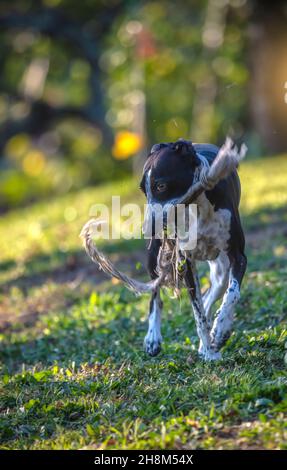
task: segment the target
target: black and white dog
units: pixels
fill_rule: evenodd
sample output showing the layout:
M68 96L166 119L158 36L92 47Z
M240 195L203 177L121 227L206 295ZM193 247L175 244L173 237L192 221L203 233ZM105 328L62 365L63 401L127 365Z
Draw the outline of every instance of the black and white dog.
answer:
M208 262L210 269L210 287L202 297L197 276L190 261L187 256L184 277L184 282L188 290L195 318L198 335L200 340L199 353L205 360L217 360L221 358L220 350L229 337L232 331L234 308L240 297L240 287L246 269L247 259L244 252L245 240L238 209L240 200L240 182L237 172L233 171L228 177L220 181L213 189L202 192L195 201L198 212L198 223L197 244L193 254L194 260L203 260ZM202 168L211 165L220 149L213 144L195 144L181 139L174 143L166 143L158 144L153 147L144 167L143 176L140 186L146 196L149 206L156 203L163 204L176 200L186 192ZM154 356L158 354L161 348L162 339L160 327L162 306L162 301L160 297L160 287L152 295L150 306L148 331L144 343L145 350L149 355ZM156 238L152 238L148 251L148 270L153 280L158 276L157 264L158 260L158 255L162 241ZM213 321L212 308L214 303L222 297L222 302Z

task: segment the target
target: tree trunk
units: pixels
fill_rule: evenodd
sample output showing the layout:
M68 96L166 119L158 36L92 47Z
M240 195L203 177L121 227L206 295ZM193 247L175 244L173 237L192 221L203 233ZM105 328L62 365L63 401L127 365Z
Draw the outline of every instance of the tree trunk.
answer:
M257 133L262 143L262 150L269 153L275 153L282 152L287 150L287 134L286 130L287 114L287 30L287 11L285 2L273 2L257 1L254 7L249 30L250 88L249 92L250 100L250 113L253 128Z

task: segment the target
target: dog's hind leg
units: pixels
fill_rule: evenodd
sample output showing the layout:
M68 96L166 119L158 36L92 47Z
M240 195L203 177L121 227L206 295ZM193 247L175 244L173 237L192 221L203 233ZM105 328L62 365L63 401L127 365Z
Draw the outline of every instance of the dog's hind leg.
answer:
M239 252L230 256L231 267L230 271L228 287L224 295L222 303L219 309L211 331L211 336L213 347L217 352L223 346L231 335L233 322L234 309L240 297L240 286L246 269L247 261L246 257L243 252Z
M149 319L148 331L144 341L144 348L147 353L151 356L156 356L160 352L161 348L162 339L160 327L161 321L162 301L160 297L160 289L157 289L152 295L150 303Z
M221 354L219 352L215 351L211 343L210 332L209 334L210 329L207 321L204 309L198 276L196 270L195 263L189 260L188 259L186 263L187 269L185 275L185 281L191 301L192 306L196 324L197 331L200 341L200 346L199 353L204 359L208 361L213 360L218 360L221 358Z
M214 349L217 351L224 345L230 336L232 331L234 312L235 307L240 297L240 289L242 280L246 270L247 263L247 259L244 252L245 244L245 240L244 233L242 228L238 211L234 211L230 231L230 237L228 250L227 254L230 262L230 266L229 281L227 289L224 295L222 303L217 313L211 332L211 338Z

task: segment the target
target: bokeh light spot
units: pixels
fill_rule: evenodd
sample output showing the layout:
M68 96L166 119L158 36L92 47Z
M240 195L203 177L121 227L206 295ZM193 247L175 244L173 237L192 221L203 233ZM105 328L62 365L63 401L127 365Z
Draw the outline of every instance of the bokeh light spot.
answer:
M64 217L67 222L71 222L75 220L78 214L76 209L72 206L70 206L66 208L64 212Z
M30 144L30 140L27 134L22 133L15 136L10 139L7 144L5 148L5 152L10 158L15 159L19 159L25 154L26 154L29 148Z
M113 156L117 159L121 160L122 159L126 159L130 157L136 153L142 148L143 144L142 137L138 134L132 132L126 131L121 131L116 134L115 141L112 151Z
M45 157L43 153L41 151L37 150L30 150L26 155L23 160L22 166L24 171L27 175L35 177L39 175L43 170L45 166Z

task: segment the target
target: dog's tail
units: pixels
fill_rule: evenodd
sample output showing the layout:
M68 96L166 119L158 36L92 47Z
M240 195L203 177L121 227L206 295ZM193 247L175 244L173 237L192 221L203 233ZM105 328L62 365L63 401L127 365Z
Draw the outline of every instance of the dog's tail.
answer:
M82 238L84 247L88 255L94 263L98 265L99 269L103 270L106 274L119 280L124 283L127 288L137 295L141 294L155 291L157 287L161 284L163 275L161 275L156 279L152 281L148 282L143 282L137 281L128 276L117 269L112 262L108 260L104 254L99 251L93 239L93 235L97 227L104 222L94 219L90 219L84 226L80 234L81 239Z

